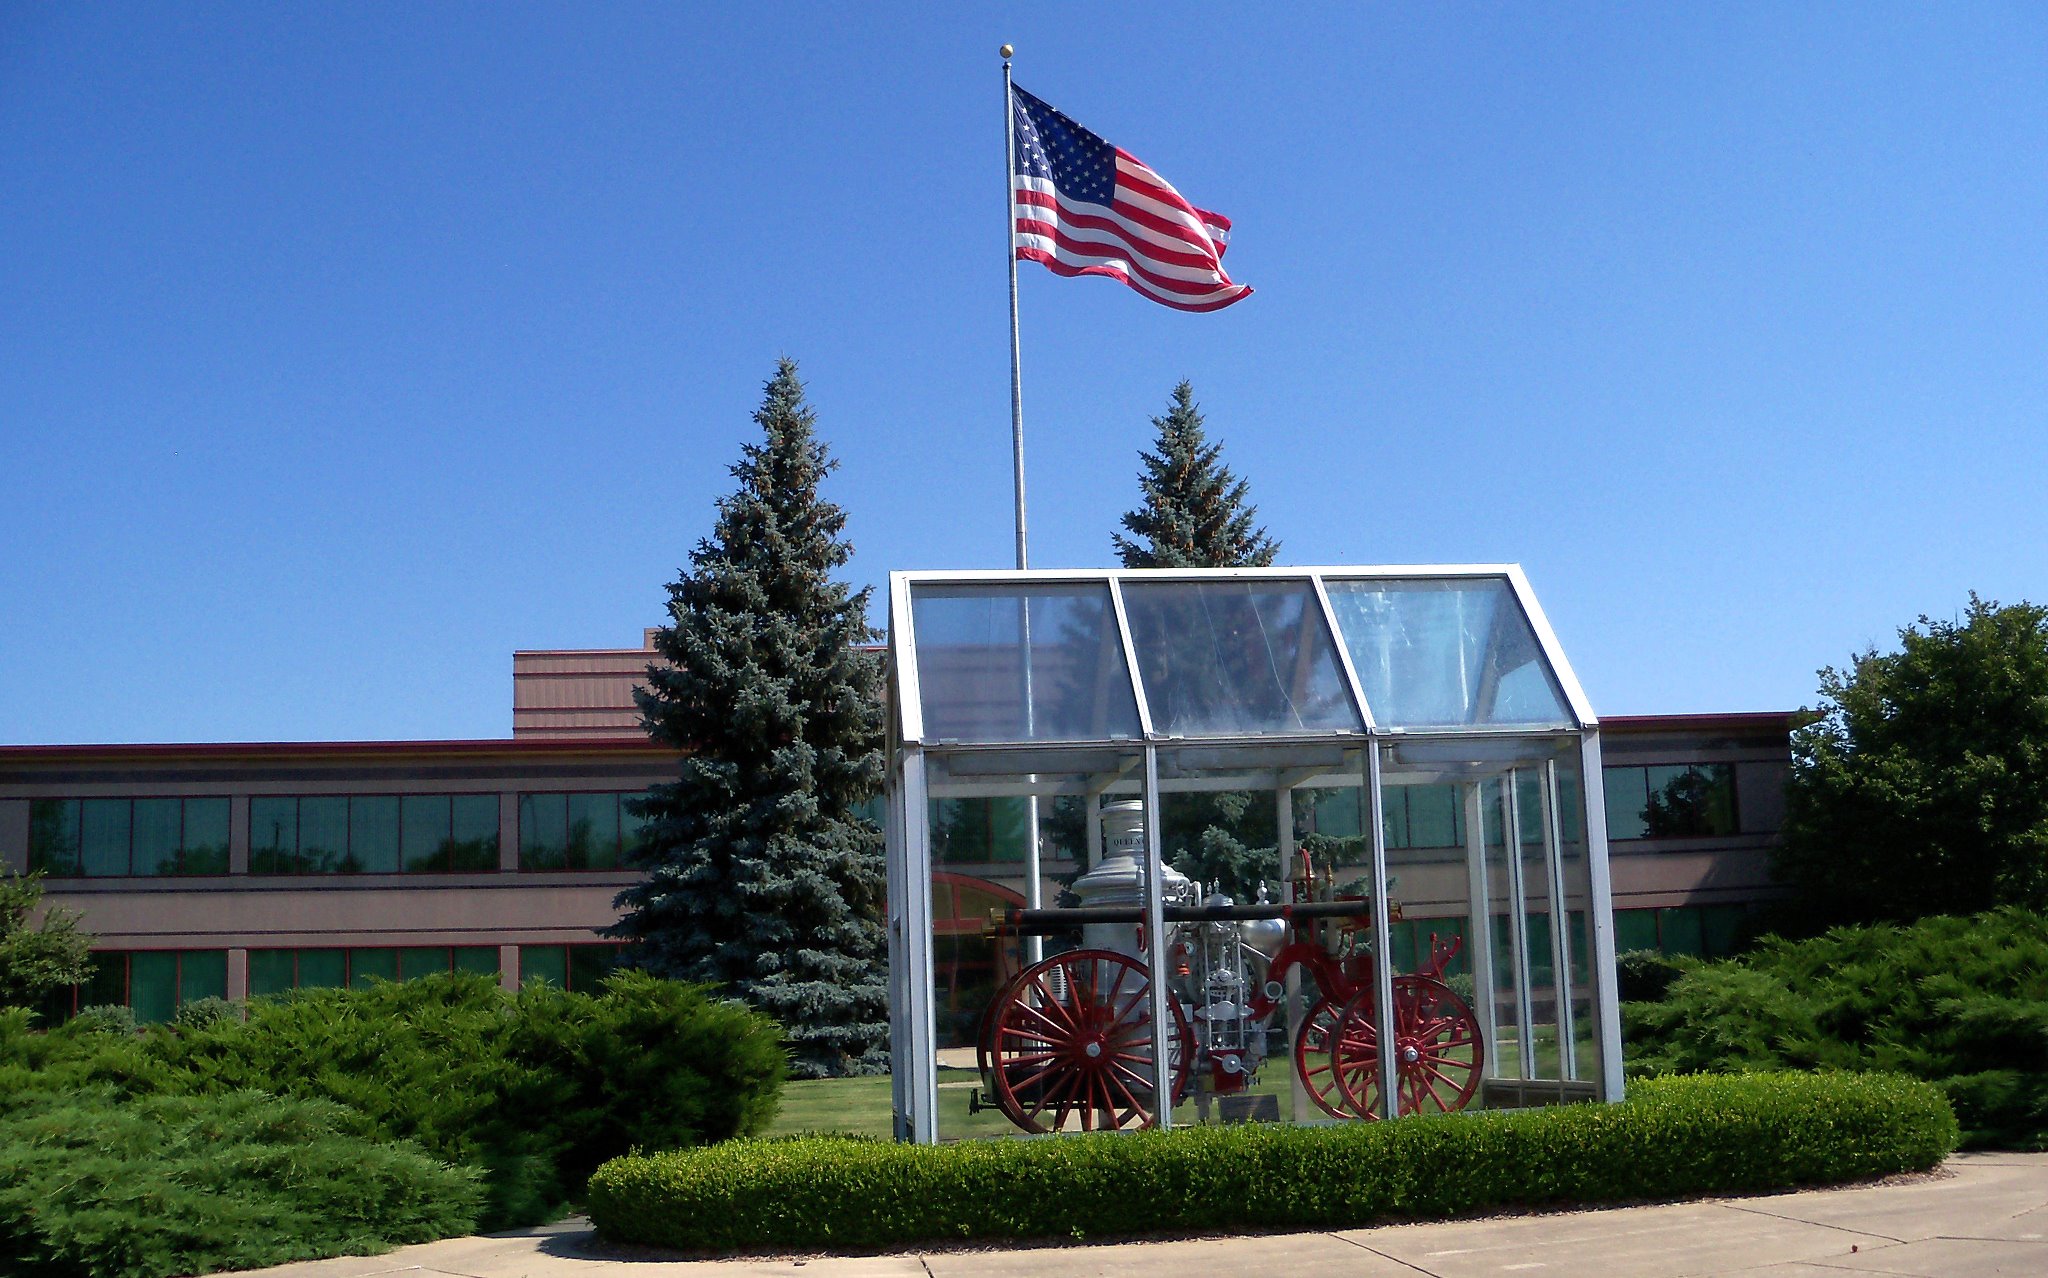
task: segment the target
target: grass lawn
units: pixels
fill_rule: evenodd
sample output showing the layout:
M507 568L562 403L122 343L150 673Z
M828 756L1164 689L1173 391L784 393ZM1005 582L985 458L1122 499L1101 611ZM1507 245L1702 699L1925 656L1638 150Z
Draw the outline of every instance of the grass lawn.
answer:
M768 1135L787 1135L805 1131L890 1136L891 1078L881 1077L791 1081L784 1085L780 1109ZM1018 1135L1022 1134L1004 1115L991 1107L969 1114L969 1094L981 1083L975 1070L941 1067L938 1071L939 1129L941 1140ZM1279 1063L1265 1071L1252 1091L1279 1094L1283 1118L1288 1115L1291 1068ZM1175 1108L1176 1124L1196 1123L1196 1108L1190 1100Z

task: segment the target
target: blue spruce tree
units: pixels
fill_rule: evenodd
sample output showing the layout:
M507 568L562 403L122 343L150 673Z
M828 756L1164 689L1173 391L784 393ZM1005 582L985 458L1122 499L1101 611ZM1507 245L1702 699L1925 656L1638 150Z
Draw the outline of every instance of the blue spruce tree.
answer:
M852 591L832 575L850 559L843 509L819 497L819 482L836 467L816 433L794 361L783 359L754 418L765 434L731 469L738 489L719 502L715 529L691 554L689 566L669 588L670 624L657 633L655 648L669 664L653 666L637 701L651 739L686 752L677 781L652 788L640 807L647 821L640 863L647 876L616 899L628 912L610 933L631 940L634 963L663 976L716 985L782 1024L794 1074L810 1078L886 1070L887 996L884 971L882 834L861 812L883 779L881 666L866 619L869 590Z

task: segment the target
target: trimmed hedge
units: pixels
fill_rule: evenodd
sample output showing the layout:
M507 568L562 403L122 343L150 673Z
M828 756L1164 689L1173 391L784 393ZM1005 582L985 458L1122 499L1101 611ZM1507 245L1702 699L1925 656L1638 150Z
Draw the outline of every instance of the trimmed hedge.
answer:
M1955 1146L1958 1126L1939 1090L1894 1075L1770 1075L1675 1077L1636 1084L1627 1103L1420 1117L1328 1127L1250 1125L917 1146L844 1138L737 1141L698 1150L615 1158L590 1178L586 1205L601 1235L611 1240L694 1250L869 1249L946 1241L1102 1237L1262 1228L1355 1227L1392 1220L1437 1219L1502 1209L1656 1199L1847 1181L1934 1167Z

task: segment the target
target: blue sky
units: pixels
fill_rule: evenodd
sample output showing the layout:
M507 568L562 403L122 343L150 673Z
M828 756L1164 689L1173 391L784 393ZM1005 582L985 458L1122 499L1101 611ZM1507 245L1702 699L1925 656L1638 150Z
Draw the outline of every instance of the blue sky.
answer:
M1968 597L2048 600L2048 15L2031 5L956 7L113 5L0 8L0 743L504 736L513 648L626 645L662 617L663 590L709 522L776 356L799 359L831 448L863 584L895 568L1008 567L1011 550L999 43L1014 41L1021 82L1236 221L1230 267L1258 293L1225 313L1181 315L1108 281L1021 278L1033 564L1099 567L1171 385L1187 376L1289 563L1520 561L1600 712L1787 709L1815 699L1814 672Z

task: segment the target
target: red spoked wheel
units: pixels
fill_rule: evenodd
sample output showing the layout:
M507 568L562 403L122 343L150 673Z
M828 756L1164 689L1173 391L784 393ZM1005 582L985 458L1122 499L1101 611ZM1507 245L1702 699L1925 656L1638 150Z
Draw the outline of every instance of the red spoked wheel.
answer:
M1347 1109L1338 1081L1337 1070L1331 1054L1331 1035L1343 1010L1343 1006L1326 998L1318 998L1305 1015L1295 1041L1293 1053L1296 1072L1313 1104L1335 1118L1357 1118L1358 1114Z
M1483 1066L1482 1038L1477 1019L1462 998L1441 981L1419 975L1401 975L1393 978L1397 1114L1450 1112L1464 1108L1477 1092ZM1380 1080L1372 990L1361 991L1344 1009L1332 1038L1333 1072L1345 1106L1369 1118L1379 1115Z
M1083 949L1059 954L1027 969L1008 985L991 1008L988 1033L990 1066L996 1103L1011 1120L1026 1131L1117 1130L1152 1126L1157 1120L1152 1106L1155 1035L1151 1016L1150 981L1141 963L1109 950ZM1168 1048L1175 1102L1185 1096L1191 1078L1192 1032L1177 999L1167 999L1173 1023Z

